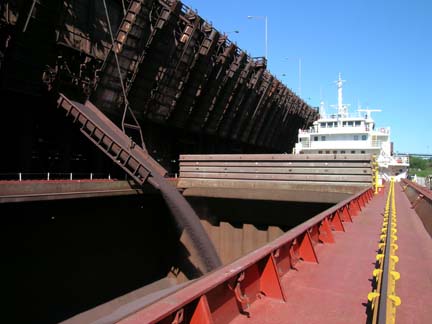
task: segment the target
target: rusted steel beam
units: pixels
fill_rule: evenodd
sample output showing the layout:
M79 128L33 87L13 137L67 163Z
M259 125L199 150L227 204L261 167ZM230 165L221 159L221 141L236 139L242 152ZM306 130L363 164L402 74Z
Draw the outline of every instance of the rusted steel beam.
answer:
M273 162L269 161L227 161L186 161L182 160L181 165L185 167L191 166L210 167L273 167L277 168L280 167L295 167L322 168L335 168L339 167L360 168L370 168L370 161L333 161L329 162L328 160L318 161L291 160L286 162L281 161L277 160ZM185 155L180 156L184 157Z
M331 174L338 175L336 174L353 175L371 175L372 171L371 168L348 168L346 165L339 168L330 167L326 166L321 168L313 167L315 168L302 168L289 166L288 167L277 167L273 166L263 167L250 167L240 166L236 167L218 166L202 166L198 165L192 166L187 166L181 165L180 170L181 176L187 176L188 173L229 173L270 174Z
M406 179L401 179L403 184L406 186L413 188L416 191L424 196L424 198L429 200L432 201L432 191L416 183Z
M300 201L329 202L337 202L345 198L344 193L354 193L372 183L372 171L371 156L357 155L330 155L314 154L308 155L264 154L234 155L180 155L180 174L178 187L185 189L184 194L189 195L228 198L291 201L296 198ZM296 191L300 192L309 191L321 191L320 187L328 190L328 194L317 194L306 199L299 196ZM352 214L357 213L353 205ZM304 187L295 187L302 183ZM348 219L344 212L343 219ZM363 202L359 201L359 208ZM348 192L347 187L352 188ZM328 186L332 186L331 191Z
M243 186L248 188L239 188L237 183L231 182L234 187L227 187L227 183L223 186L218 187L215 181L211 183L216 186L198 186L194 181L193 186L189 186L187 179L182 179L181 186L188 187L182 191L185 197L225 198L224 199L259 200L272 201L300 202L313 203L324 203L335 204L345 199L364 188L364 186L354 185L351 186L347 185L337 188L333 185L333 190L338 189L340 192L329 192L321 189L328 187L324 185L317 185L315 189L311 183L305 190L297 190L293 187L280 185L280 186L271 185L270 188L263 188L255 182L249 182L248 184L242 183ZM207 185L209 183L201 182Z
M328 161L336 160L335 161L371 161L371 156L367 154L302 154L298 155L288 154L215 154L211 155L197 154L192 155L180 155L180 161L237 161L235 162L244 161L248 161L252 162L259 161Z
M210 75L207 89L203 89L197 104L200 108L190 122L189 127L194 130L203 130L213 135L217 130L218 123L224 111L224 107L231 97L241 73L243 67L247 59L247 55L239 50L235 44L230 43L226 36L222 35L219 40L217 49L218 53L215 59L215 67Z
M230 127L229 133L231 138L235 140L241 140L241 135L244 130L246 126L247 121L251 119L253 114L253 110L259 105L260 97L260 88L267 88L267 84L264 84L265 80L265 66L258 60L255 61L254 71L247 85L248 91L246 96L242 103L239 107L234 119Z
M183 83L184 91L179 94L180 98L178 99L177 106L170 117L169 122L177 127L184 127L191 117L196 115L205 116L208 106L202 106L198 104L203 92L205 92L208 87L210 80L209 76L215 68L216 61L215 58L217 49L217 45L219 37L219 32L213 28L209 23L202 23L201 28L196 31L202 33L198 39L200 41L198 51L195 55L195 62L191 65L189 74L187 78L187 82ZM201 122L195 120L195 125L200 125ZM201 112L196 112L198 110Z
M97 108L92 103L88 102L84 105L70 100L63 95L58 98L58 107L65 110L67 116L73 118L73 122L81 126L80 130L94 145L115 162L126 172L127 172L138 185L142 185L147 182L159 190L178 225L189 238L191 243L190 252L196 254L204 272L210 271L222 264L214 247L208 237L196 213L176 188L169 184L165 177L167 171L151 157L147 151L137 145Z
M258 136L260 135L261 131L269 120L268 120L270 115L273 110L277 109L280 99L282 93L281 88L282 84L277 79L273 79L272 86L269 96L271 98L267 102L263 110L262 114L256 118L257 122L255 127L251 127L253 128L250 139L250 143L255 144L257 143Z
M148 25L147 18L151 10L153 1L144 1L134 0L130 2L126 12L116 33L114 44L105 59L100 74L101 78L93 95L92 100L101 109L105 111L112 110L116 110L126 101L123 97L122 86L125 90L129 90L128 84L130 84L131 75L136 75L142 58L140 58L151 35ZM120 71L122 75L120 77L116 61L117 59L120 66ZM106 21L106 18L102 20Z
M219 135L226 138L229 134L233 123L234 123L237 116L239 116L239 111L244 108L243 103L251 92L250 85L251 87L251 80L254 76L257 77L257 75L255 72L256 62L249 58L248 62L240 75L234 90L228 101L223 109L223 113L221 117L218 122L218 131Z
M401 185L403 186L405 192L411 203L413 208L422 221L425 228L432 238L432 191L415 183L411 181L406 179L402 179Z
M151 120L159 122L165 122L165 114L166 110L159 112L158 107L157 100L160 95L159 86L172 66L172 53L175 53L176 45L175 41L172 36L179 24L179 17L182 7L181 2L173 1L168 3L164 1L155 1L148 17L147 27L150 31L150 35L146 43L145 48L140 57L140 68L135 71L131 79L128 89L130 89L128 95L130 104L134 110L139 112L144 116ZM166 93L166 97L172 97L172 93Z
M370 184L371 182L371 177L367 175L349 175L337 174L333 175L323 174L284 174L262 173L253 175L246 173L226 173L208 172L204 173L196 172L185 172L180 176L184 178L225 179L254 180L258 181L265 180L290 181L302 181L325 182L350 182Z
M259 91L259 99L254 108L250 116L249 120L245 122L244 131L240 130L240 137L241 141L245 142L249 142L249 137L251 132L255 125L256 129L256 124L262 115L268 102L271 101L272 95L272 85L273 77L268 73L264 73L262 82Z
M345 200L296 227L270 243L226 266L207 275L176 292L141 310L134 310L127 315L123 312L121 317L110 316L110 321L121 324L176 322L181 318L193 319L190 323L226 323L243 314L247 316L250 306L261 298L273 298L285 302L289 292L286 292L281 284L281 278L295 267L298 262L319 262L315 250L316 244L334 244L335 239L331 231L343 231L343 226L338 215L337 211L345 207L354 199L364 198L370 201L372 188L368 188Z
M146 193L156 193L156 190L150 186L140 187L132 186L130 182L126 181L112 181L108 180L102 181L79 180L67 181L60 181L53 180L49 181L11 181L0 183L0 203L39 201L45 201L71 199L91 198L130 195L136 195Z

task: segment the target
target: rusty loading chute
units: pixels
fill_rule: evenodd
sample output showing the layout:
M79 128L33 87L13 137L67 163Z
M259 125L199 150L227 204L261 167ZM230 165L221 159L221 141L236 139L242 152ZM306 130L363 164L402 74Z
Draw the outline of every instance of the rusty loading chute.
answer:
M84 105L70 100L61 94L58 100L58 107L66 110L67 116L73 117L73 122L80 124L80 131L94 144L115 162L134 179L137 184L142 185L147 182L160 191L180 230L184 230L185 234L189 236L192 248L201 262L204 272L208 272L220 266L221 262L213 245L200 222L199 217L179 191L165 179L166 170L155 161L143 148L136 144L118 127L96 107L89 102Z

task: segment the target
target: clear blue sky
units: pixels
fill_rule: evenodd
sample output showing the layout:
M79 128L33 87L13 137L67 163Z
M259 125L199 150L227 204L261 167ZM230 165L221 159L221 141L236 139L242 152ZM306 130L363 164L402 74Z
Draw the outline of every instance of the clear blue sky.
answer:
M301 97L313 106L319 106L321 93L326 105L327 112L331 112L330 104L337 104L337 91L334 83L340 71L346 81L344 85L344 103L351 103L350 112L355 113L359 102L363 108L378 109L383 111L372 114L378 127L391 127L391 137L396 152L421 153L432 154L432 0L391 1L353 0L229 0L183 0L186 5L198 11L199 15L213 24L218 31L228 33L230 39L252 56L265 56L265 28L264 19L247 19L247 16L268 16L268 69L294 91L299 93L299 57L301 61Z

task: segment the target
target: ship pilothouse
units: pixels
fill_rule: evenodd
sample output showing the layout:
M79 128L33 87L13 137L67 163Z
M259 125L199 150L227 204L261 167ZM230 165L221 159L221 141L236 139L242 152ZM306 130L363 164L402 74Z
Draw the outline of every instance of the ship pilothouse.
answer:
M298 139L294 149L294 154L372 154L376 156L384 177L391 175L395 175L406 176L408 164L408 157L393 157L393 151L392 144L390 140L390 128L377 128L371 114L373 112L378 112L381 110L367 109L358 109L358 113L354 115L350 115L348 111L349 105L343 103L343 94L342 87L344 81L339 72L339 77L336 82L338 91L337 113L329 115L325 114L324 105L321 101L320 108L320 117L308 130L299 130Z

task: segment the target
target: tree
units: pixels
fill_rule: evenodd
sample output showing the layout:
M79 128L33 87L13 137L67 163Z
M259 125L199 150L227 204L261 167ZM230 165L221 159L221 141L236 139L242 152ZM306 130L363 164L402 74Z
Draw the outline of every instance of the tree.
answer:
M423 170L427 168L429 163L428 162L430 161L417 157L411 156L410 159L410 168L414 170L419 170L417 169Z

